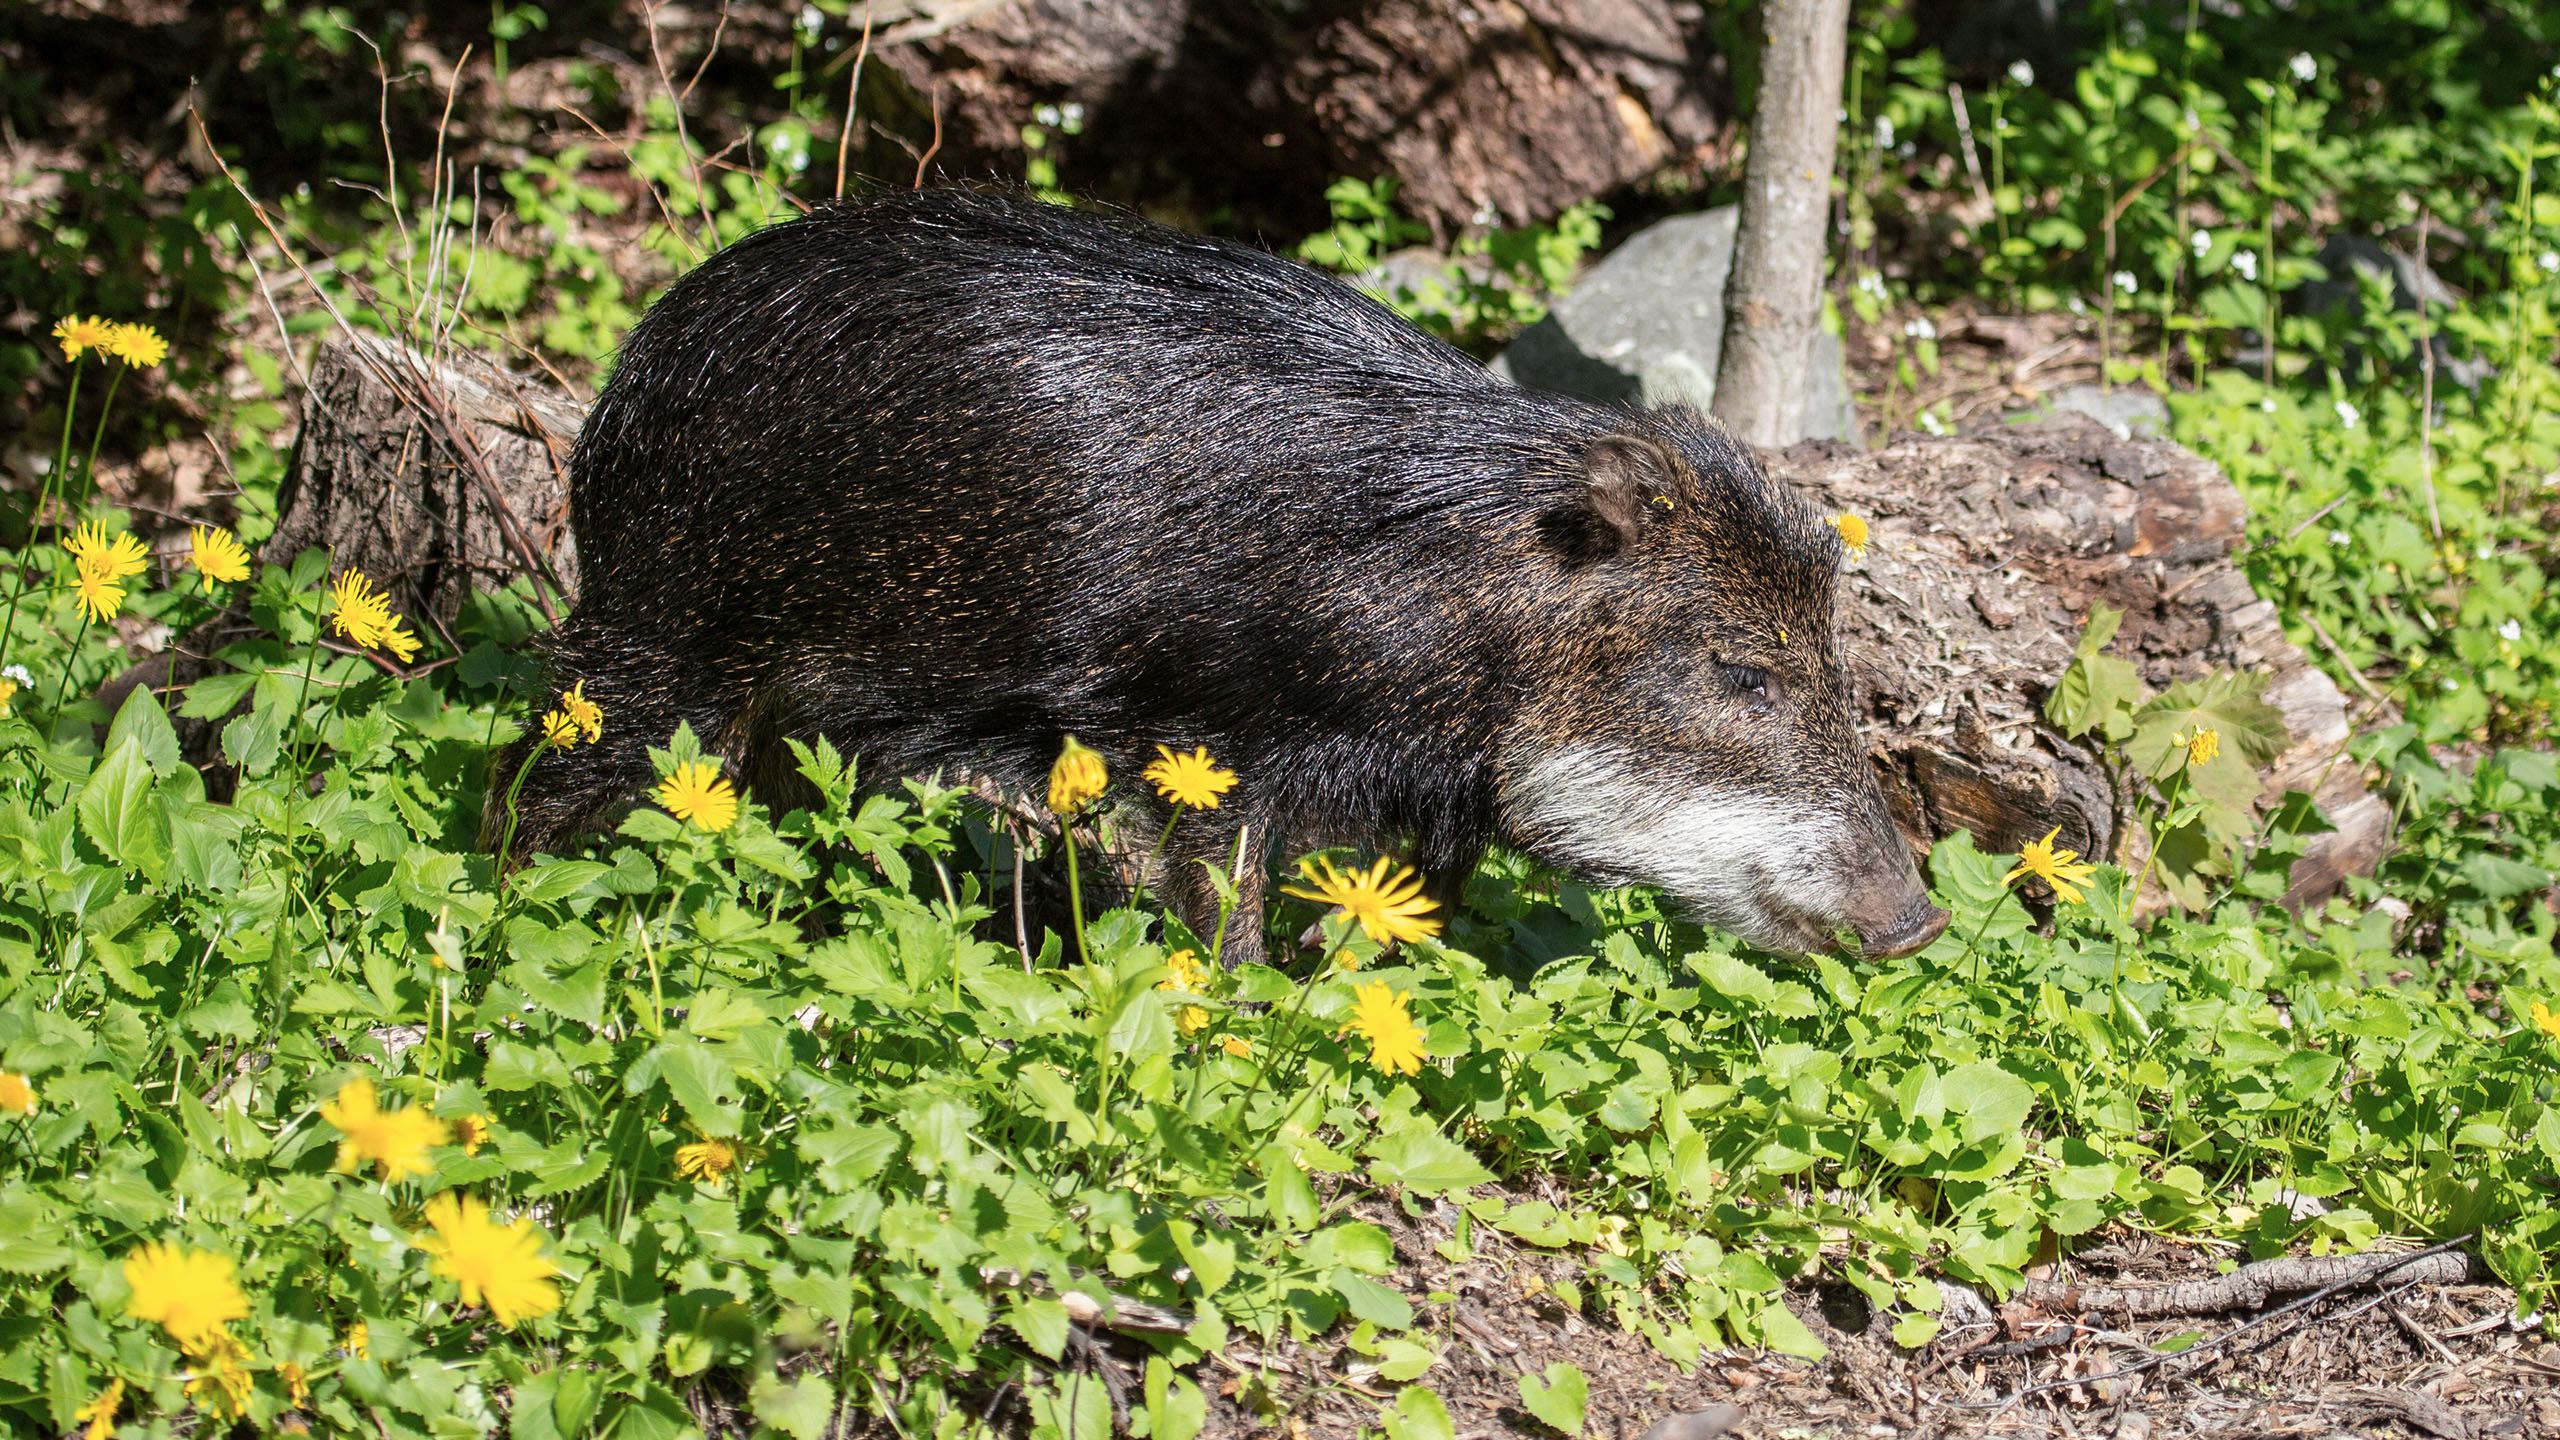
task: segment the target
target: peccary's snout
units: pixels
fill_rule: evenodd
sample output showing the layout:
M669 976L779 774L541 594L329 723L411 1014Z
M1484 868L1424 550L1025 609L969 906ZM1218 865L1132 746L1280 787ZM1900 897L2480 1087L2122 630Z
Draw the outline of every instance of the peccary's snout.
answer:
M1914 875L1899 906L1886 917L1873 924L1853 917L1853 926L1859 938L1864 956L1870 959L1887 959L1910 954L1927 946L1943 932L1949 922L1948 912L1932 904Z

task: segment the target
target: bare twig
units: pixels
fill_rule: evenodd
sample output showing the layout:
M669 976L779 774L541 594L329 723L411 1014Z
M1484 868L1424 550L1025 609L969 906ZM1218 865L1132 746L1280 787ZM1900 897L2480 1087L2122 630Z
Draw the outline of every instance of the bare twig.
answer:
M840 133L834 190L834 198L842 198L845 186L847 154L857 109L860 80L871 41L876 3L865 3L863 28L849 83L846 113Z
M928 167L943 142L943 131L939 100L939 85L935 84L929 88L933 128L932 142L928 149L920 156L912 189L921 189Z
M2300 612L2303 619L2323 645L2347 673L2360 691L2378 707L2386 702L2383 695L2376 690L2310 611Z
M1960 84L1950 81L1947 90L1959 134L1964 162L1978 198L1990 213L1997 215L1996 200L1986 182L1969 120L1969 114Z
M2331 513L2351 495L2351 490L2338 495L2291 528L2284 537L2284 541L2289 542L2297 537L2311 526Z
M2426 287L2431 208L2422 202L2418 236L2416 261L2419 273L2413 286L2417 300L2422 379L2420 466L2422 484L2432 537L2440 546L2444 540L2432 470L2432 399L2435 369Z

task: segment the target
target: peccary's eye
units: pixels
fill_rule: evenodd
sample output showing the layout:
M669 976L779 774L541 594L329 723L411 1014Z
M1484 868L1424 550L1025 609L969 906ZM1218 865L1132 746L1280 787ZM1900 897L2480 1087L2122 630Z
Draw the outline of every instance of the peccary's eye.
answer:
M1736 692L1753 698L1765 706L1773 698L1769 673L1761 668L1729 663L1723 666L1725 676Z

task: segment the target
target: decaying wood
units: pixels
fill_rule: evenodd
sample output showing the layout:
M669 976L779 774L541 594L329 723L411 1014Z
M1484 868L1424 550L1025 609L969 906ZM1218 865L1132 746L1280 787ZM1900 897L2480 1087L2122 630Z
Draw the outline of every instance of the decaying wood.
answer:
M2053 1314L2090 1314L2138 1319L2260 1309L2276 1296L2358 1284L2386 1273L2391 1284L2463 1284L2478 1267L2476 1260L2463 1253L2447 1252L2414 1259L2386 1254L2327 1257L2284 1257L2253 1263L2212 1279L2126 1287L2064 1285L2029 1279L2018 1298Z
M2294 744L2261 774L2268 805L2293 789L2311 793L2332 825L2292 866L2285 903L2296 908L2332 894L2346 874L2370 872L2388 838L2389 810L2343 753L2351 729L2343 695L2282 633L2273 605L2258 598L2230 557L2245 537L2246 503L2214 465L2168 441L2123 440L2082 416L1946 439L1904 432L1883 449L1860 453L1823 441L1773 454L1770 469L1824 506L1867 517L1874 543L1845 581L1840 623L1859 708L1899 823L1916 847L1965 829L1985 851L2010 852L2058 827L2062 847L2139 863L2141 850L2121 848L2111 783L2094 756L2052 730L2041 716L2047 690L2067 665L2089 605L2099 601L2126 613L2109 653L2132 662L2154 689L2225 666L2267 673L2266 700L2282 712Z
M2325 898L2346 874L2369 872L2387 840L2388 810L2343 754L2350 722L2341 692L2293 646L2229 557L2244 537L2245 502L2214 466L2173 443L2120 440L2095 422L2069 417L1954 439L1903 434L1878 451L1815 442L1768 454L1771 471L1823 506L1868 517L1874 543L1845 579L1840 622L1861 721L1899 824L1916 847L1964 829L1986 850L2012 851L2058 827L2062 845L2096 857L2121 855L2109 779L2094 757L2043 723L2042 701L2067 664L2088 606L2099 600L2126 613L2111 653L2133 662L2154 688L2225 666L2261 670L2295 743L2262 774L2270 805L2291 789L2312 793L2333 825L2292 868L2289 905ZM522 575L528 547L558 575L566 605L577 579L561 468L583 411L557 392L470 361L421 368L372 341L331 343L320 356L270 561L318 544L390 586L402 611L429 626L449 622L468 588ZM222 636L219 625L184 642L179 683L193 677ZM166 661L157 657L135 669L156 682Z

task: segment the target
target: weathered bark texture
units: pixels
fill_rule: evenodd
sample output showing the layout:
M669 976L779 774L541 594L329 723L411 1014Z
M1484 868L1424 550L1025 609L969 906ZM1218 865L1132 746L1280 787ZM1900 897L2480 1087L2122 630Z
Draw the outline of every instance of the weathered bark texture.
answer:
M2291 789L2311 793L2333 825L2292 867L2286 904L2296 907L2331 894L2345 874L2370 872L2388 838L2389 808L2367 790L2360 765L2342 757L2351 724L2342 693L2283 636L2273 605L2258 598L2229 557L2244 537L2246 502L2212 464L2169 441L2122 441L2080 415L1948 440L1904 432L1883 450L1861 453L1822 441L1769 456L1771 471L1820 504L1867 518L1872 548L1845 580L1840 625L1862 716L1898 822L1917 845L1966 829L1984 850L2012 852L2059 826L2059 844L2090 856L2121 856L2111 781L2095 758L2044 724L2043 700L2068 663L2089 604L2100 600L2126 615L2108 653L2131 662L2154 689L2225 666L2267 672L2266 700L2282 712L2294 744L2260 775L2270 806Z
M1021 130L1041 104L1084 106L1083 135L1051 137L1070 188L1159 213L1200 216L1222 209L1247 228L1314 229L1326 222L1322 211L1269 213L1272 195L1317 196L1333 176L1395 177L1403 205L1444 239L1472 223L1524 224L1548 220L1568 206L1640 179L1714 140L1724 70L1702 41L1703 16L1670 0L1493 0L1470 6L1435 0L1336 0L1298 8L1238 0L908 0L882 5L874 55L944 119L940 172L961 180L1022 173Z
M1965 829L1987 850L2011 851L2059 826L2062 844L2092 856L2116 854L2115 802L2096 760L2043 724L2042 700L2067 663L2089 604L2099 600L2126 613L2109 653L2133 662L2155 688L2223 666L2263 669L2295 742L2263 775L2270 804L2291 788L2312 792L2337 828L2293 866L2290 905L2325 897L2346 873L2370 871L2387 837L2388 811L2342 754L2350 719L2340 691L2292 645L2230 559L2246 520L2243 499L2214 466L2170 442L2122 441L2093 420L2071 417L1950 440L1905 433L1873 453L1819 441L1766 455L1772 471L1818 504L1869 518L1873 545L1844 580L1840 624L1868 740L1900 825L1917 846ZM583 413L570 399L471 362L425 367L383 344L336 342L323 350L269 560L288 561L302 546L322 543L391 586L404 612L430 625L451 617L468 585L502 583L525 569L502 515L508 512L574 594L560 464ZM179 682L193 678L224 637L220 623L185 640ZM505 511L490 501L468 454L477 452ZM135 669L155 683L167 662L156 657Z
M1766 47L1746 169L1735 258L1728 280L1724 338L1712 412L1743 438L1758 446L1788 445L1804 438L1804 402L1811 345L1820 322L1820 296L1845 54L1848 0L1765 0Z

